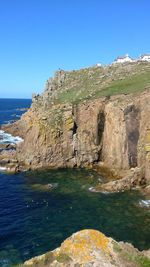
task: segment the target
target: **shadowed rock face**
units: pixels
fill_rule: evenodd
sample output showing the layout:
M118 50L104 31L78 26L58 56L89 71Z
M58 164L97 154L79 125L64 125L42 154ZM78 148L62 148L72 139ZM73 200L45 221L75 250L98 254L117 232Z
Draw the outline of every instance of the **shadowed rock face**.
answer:
M127 142L128 152L128 156L129 166L132 167L136 167L137 165L137 157L138 157L137 153L137 149L139 137L139 125L140 127L139 109L134 106L130 106L126 108L125 112L126 130Z
M74 234L63 242L60 247L51 252L45 254L25 262L23 266L40 267L49 266L56 267L54 266L62 267L60 266L67 267L88 267L86 266L93 267L91 266L100 267L140 267L149 266L150 262L150 259L148 258L149 252L140 252L131 245L127 243L119 242L107 237L99 231L93 230L83 230Z
M98 114L97 121L97 137L96 144L99 145L101 144L102 139L104 131L105 123L105 115L104 110L102 113L102 111Z

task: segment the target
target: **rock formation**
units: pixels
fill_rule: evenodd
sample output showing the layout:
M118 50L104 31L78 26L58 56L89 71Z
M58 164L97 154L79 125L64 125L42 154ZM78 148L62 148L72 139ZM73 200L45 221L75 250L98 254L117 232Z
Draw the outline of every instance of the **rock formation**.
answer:
M34 258L25 262L23 266L40 267L82 267L130 267L146 267L150 266L150 251L140 252L136 249L130 244L122 242L117 242L111 238L106 237L105 235L98 231L94 230L83 230L74 234L63 242L60 247L55 250Z
M134 173L135 178L132 182L130 187L137 185L150 184L150 178L150 93L150 63L146 62L139 62L137 63L128 63L120 65L112 65L104 67L95 67L77 71L67 72L60 70L55 74L54 78L49 79L46 84L46 89L42 95L34 95L31 108L24 114L20 120L13 124L4 127L5 131L19 135L24 138L24 142L17 146L16 156L19 163L29 168L50 167L70 167L101 166L101 163L113 172L120 173L125 170L132 170L127 176L127 184L130 179L130 174ZM120 177L124 177L121 173Z

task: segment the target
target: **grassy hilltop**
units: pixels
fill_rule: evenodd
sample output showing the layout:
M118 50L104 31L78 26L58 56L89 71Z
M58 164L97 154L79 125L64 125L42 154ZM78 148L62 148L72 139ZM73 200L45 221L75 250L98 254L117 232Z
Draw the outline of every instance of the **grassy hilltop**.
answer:
M59 90L56 97L56 103L78 103L89 99L93 99L106 96L110 96L120 94L126 94L139 92L150 87L150 62L134 62L132 63L117 64L99 67L92 67L74 71L65 72L65 78L60 89Z

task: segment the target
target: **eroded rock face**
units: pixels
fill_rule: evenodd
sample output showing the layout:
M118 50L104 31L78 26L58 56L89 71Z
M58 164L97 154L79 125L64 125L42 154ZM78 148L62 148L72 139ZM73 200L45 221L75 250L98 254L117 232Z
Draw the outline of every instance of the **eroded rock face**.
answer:
M33 96L33 103L31 107L22 117L22 119L11 125L5 126L5 130L15 135L20 135L25 140L21 144L17 146L17 160L26 166L33 168L46 167L73 167L92 166L102 161L109 169L122 170L126 170L138 167L144 169L144 176L147 183L150 183L150 127L150 90L146 90L138 94L120 95L109 97L101 97L91 100L86 100L75 103L69 101L66 103L57 101L57 95L64 87L64 92L71 92L74 85L79 85L79 81L82 86L85 86L85 82L79 72L77 80L77 74L73 72L69 74L61 70L56 73L54 78L47 81L46 88L42 96ZM92 78L88 77L89 81ZM76 89L80 91L77 86Z
M136 249L130 244L121 242L117 242L111 238L106 237L105 235L98 231L94 230L83 230L74 234L63 242L60 247L51 252L45 254L25 262L23 266L32 266L30 267L38 266L42 267L46 266L50 266L55 267L55 266L74 267L88 267L92 266L97 267L130 267L149 266L150 263L149 252L140 252Z
M149 114L148 110L149 106L148 97L150 101L150 92L136 96L123 96L113 97L108 101L104 99L100 99L83 103L78 105L53 105L46 109L42 106L35 105L22 117L21 121L16 123L15 127L19 129L25 140L18 150L18 156L27 163L38 167L38 165L45 166L67 166L71 167L76 166L84 166L95 162L104 161L110 168L127 169L145 164L145 159L148 158L148 146L146 146L150 122Z
M104 105L103 101L97 101L93 103L83 104L81 106L63 105L54 105L47 109L41 107L33 106L27 113L23 115L22 119L12 126L7 126L6 130L14 134L15 134L15 129L19 128L20 135L24 137L24 141L17 149L19 161L24 161L26 165L30 165L35 168L40 166L65 167L84 166L99 161L100 152L102 147L102 143L104 127L104 122L101 122L100 118L104 117L103 108L104 110Z

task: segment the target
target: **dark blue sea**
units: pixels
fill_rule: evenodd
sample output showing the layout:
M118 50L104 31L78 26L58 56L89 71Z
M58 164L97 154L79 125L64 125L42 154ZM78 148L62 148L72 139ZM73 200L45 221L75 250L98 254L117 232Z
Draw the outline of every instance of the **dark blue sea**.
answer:
M11 123L19 119L21 116L26 110L26 109L30 107L31 103L31 99L0 99L0 125L3 124Z
M60 169L58 170L51 170L35 171L20 173L16 175L9 175L4 172L0 171L0 266L4 267L13 266L26 260L32 257L54 249L60 245L62 241L73 233L82 229L89 228L98 229L107 235L119 240L130 242L140 250L150 248L150 208L148 203L140 193L135 191L130 191L122 193L112 194L93 193L88 189L100 181L104 182L107 178L105 179L95 172L83 169ZM31 100L0 99L0 124L5 123L10 123L18 119L26 110L31 104ZM53 190L47 187L48 184L53 184Z

